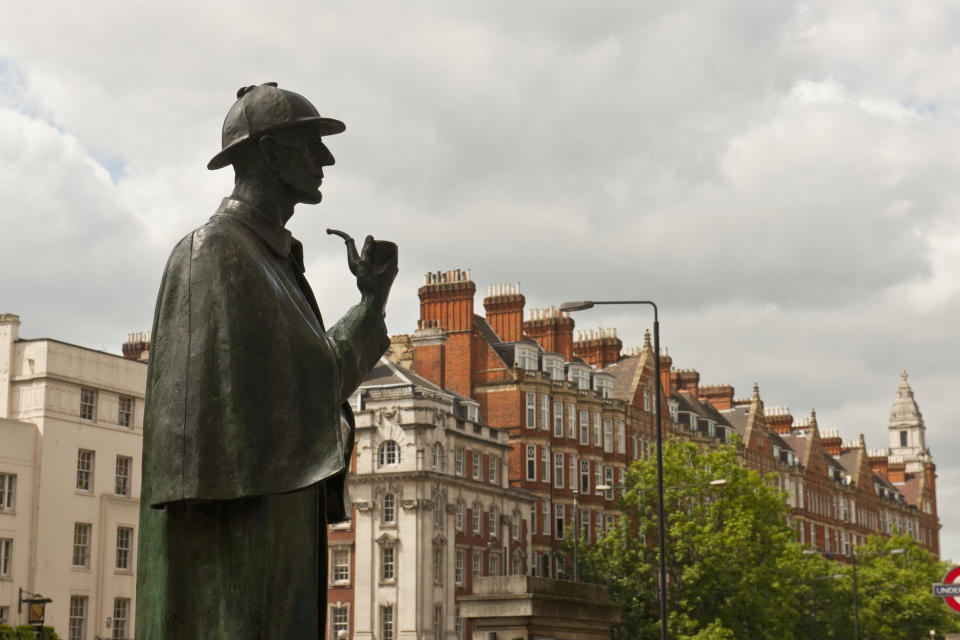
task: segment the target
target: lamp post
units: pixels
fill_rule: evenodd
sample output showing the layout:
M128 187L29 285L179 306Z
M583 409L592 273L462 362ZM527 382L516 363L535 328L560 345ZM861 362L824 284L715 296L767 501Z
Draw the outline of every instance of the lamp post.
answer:
M573 564L574 582L579 582L579 540L582 529L580 523L578 501L579 492L575 486L572 490L573 500L573 506L574 542L574 553Z
M593 301L585 300L563 303L560 307L561 311L570 312L589 309L597 305L648 305L653 308L654 318L654 334L655 400L657 484L658 499L657 504L658 526L659 574L659 611L661 626L661 640L668 640L667 616L666 571L665 554L666 550L664 512L663 479L663 465L662 452L663 448L662 431L661 400L662 388L660 362L658 307L654 302L649 300Z
M850 552L852 571L853 616L854 628L854 640L859 640L859 608L858 597L857 574L857 552L854 547ZM895 548L886 553L891 556L904 554L906 550L902 548ZM813 549L807 549L802 551L803 555L819 555L820 551ZM833 558L834 554L828 552L825 557Z

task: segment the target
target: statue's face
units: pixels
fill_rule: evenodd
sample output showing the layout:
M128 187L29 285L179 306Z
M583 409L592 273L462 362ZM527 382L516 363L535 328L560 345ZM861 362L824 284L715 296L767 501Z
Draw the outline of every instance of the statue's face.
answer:
M319 136L309 129L302 128L289 130L278 137L279 155L276 171L281 182L287 186L297 203L318 204L322 198L320 188L324 176L322 167L335 164L334 158Z

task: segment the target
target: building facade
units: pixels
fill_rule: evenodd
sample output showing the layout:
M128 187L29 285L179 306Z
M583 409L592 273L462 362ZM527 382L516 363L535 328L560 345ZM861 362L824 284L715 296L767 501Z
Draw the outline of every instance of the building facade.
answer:
M516 285L493 285L483 303L484 317L474 313L475 286L467 269L427 274L419 293L421 311L417 330L409 338L410 357L399 344L397 361L409 360L416 372L440 386L475 400L485 422L510 434L509 475L512 485L528 490L535 500L529 512L531 545L527 563L530 575L544 577L569 577L566 564L568 537L579 527L591 542L619 517L618 500L629 463L648 453L653 437L653 378L644 368L637 380L636 399L616 396L616 376L602 368L620 358L622 345L612 329L574 335L573 319L554 308L528 310L525 320L525 299ZM652 372L653 352L648 342L635 356L638 362L648 363Z
M553 308L524 311L525 299L517 285L493 285L483 301L484 317L474 313L475 286L467 269L428 273L421 288L418 330L410 336L394 338L393 357L440 386L476 400L483 420L510 433L510 482L529 491L537 501L531 511L530 574L548 577L565 575L563 540L574 525L582 526L590 537L598 535L618 517L616 494L630 462L653 453L655 360L648 335L642 348L624 352L614 330L602 329L574 334L574 320ZM925 442L925 425L904 373L889 422L890 449L868 451L863 439L843 441L836 430L820 431L815 414L796 420L786 407L765 408L757 387L750 398L735 398L732 385L700 385L700 374L694 369L676 370L666 352L659 354L663 393L661 400L665 437L693 440L706 447L736 440L742 463L774 478L786 495L800 542L844 559L871 534L906 533L939 557L939 522L936 511L935 467Z
M20 589L53 599L47 608L46 624L54 626L62 639L75 640L99 638L132 638L135 601L136 531L138 521L143 399L146 376L146 363L49 339L20 339L18 316L0 315L0 459L0 620L12 625L26 624L25 615L17 612Z
M352 521L329 528L328 637L388 640L427 638L459 640L470 637L470 626L459 614L458 599L473 592L473 580L480 576L526 575L529 544L528 515L533 498L524 491L510 486L507 471L510 448L508 433L480 421L477 402L452 393L383 358L351 398L356 420L356 444L347 485L352 505Z

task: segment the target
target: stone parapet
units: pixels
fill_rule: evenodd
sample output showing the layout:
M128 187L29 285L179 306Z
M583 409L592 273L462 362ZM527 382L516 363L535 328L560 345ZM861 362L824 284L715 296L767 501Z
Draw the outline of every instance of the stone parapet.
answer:
M527 640L556 638L566 640L608 640L611 626L621 621L621 607L609 601L607 588L601 585L581 583L528 576L493 576L473 579L473 595L461 597L459 601L462 617L471 620L472 640Z

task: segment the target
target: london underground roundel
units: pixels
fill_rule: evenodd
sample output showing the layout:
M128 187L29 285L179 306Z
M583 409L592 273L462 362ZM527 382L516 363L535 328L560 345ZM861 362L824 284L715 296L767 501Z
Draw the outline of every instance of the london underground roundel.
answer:
M932 585L933 589L933 595L943 598L947 605L960 614L960 601L957 600L960 598L960 565L950 570L944 578L942 583Z

